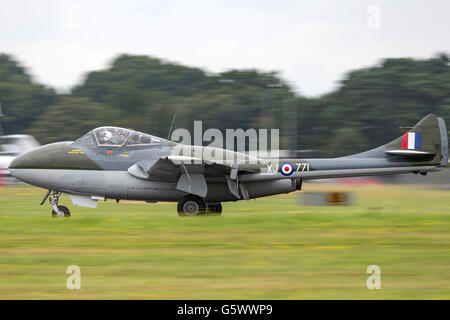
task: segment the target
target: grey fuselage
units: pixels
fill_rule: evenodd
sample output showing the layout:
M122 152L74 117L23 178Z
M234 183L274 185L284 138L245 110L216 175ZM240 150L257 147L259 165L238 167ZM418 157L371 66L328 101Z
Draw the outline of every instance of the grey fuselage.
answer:
M177 178L180 174L179 170L173 169L173 175L159 179L150 180L137 178L128 172L129 168L142 161L151 162L172 154L171 142L161 139L160 144L150 146L136 147L103 148L96 146L87 146L74 142L63 142L46 145L36 149L17 158L11 165L9 169L14 176L24 182L42 188L76 195L95 196L113 199L142 200L151 202L156 201L178 201L188 193L176 189ZM230 192L224 174L212 172L204 173L208 186L208 191L205 201L209 202L232 201L239 200ZM249 192L252 198L294 191L295 187L290 180L282 179L278 181L248 182Z

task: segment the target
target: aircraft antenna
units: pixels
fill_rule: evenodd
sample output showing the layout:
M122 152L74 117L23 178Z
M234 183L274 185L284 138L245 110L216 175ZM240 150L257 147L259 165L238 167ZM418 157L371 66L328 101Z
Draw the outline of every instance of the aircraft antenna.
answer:
M174 113L171 124L170 129L169 127L168 138L166 139L171 140L170 138L172 131L174 123L176 117L176 113Z

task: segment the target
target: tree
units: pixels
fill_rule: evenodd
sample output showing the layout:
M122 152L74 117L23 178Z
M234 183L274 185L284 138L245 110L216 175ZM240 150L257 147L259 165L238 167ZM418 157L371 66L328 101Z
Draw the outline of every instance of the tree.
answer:
M280 147L284 149L320 149L323 156L341 155L345 152L354 153L387 143L405 132L405 127L411 126L428 113L435 113L450 121L450 60L447 54L442 53L429 59L420 60L409 58L386 59L374 66L348 72L336 90L317 98L306 98L296 94L285 80L276 72L264 72L257 70L233 70L212 74L202 70L147 56L120 55L106 69L88 73L83 83L73 88L71 95L56 95L52 90L31 81L25 70L9 56L0 55L0 98L6 114L5 125L8 132L33 132L44 142L75 138L96 126L114 124L166 137L173 115L177 114L174 127L192 128L193 120L204 120L204 129L213 127L223 130L227 128L280 128Z
M54 91L41 85L34 83L26 72L27 71L9 56L4 54L0 54L0 100L5 117L2 119L5 132L8 134L26 132L38 115L45 111L46 108L55 101L56 95Z
M344 127L336 130L330 134L330 138L325 147L324 153L332 157L344 156L352 154L352 153L366 151L368 146L367 140L361 132L351 127Z
M72 141L80 137L85 133L97 127L113 125L121 125L126 124L119 120L118 114L111 110L106 105L94 102L88 98L81 98L77 97L63 96L56 103L48 108L34 123L30 131L36 138L39 142L44 144L59 141Z
M307 141L319 146L323 147L330 138L330 134L341 128L351 127L367 139L367 149L387 143L405 132L405 128L413 125L420 119L429 113L445 116L449 115L450 83L450 67L447 55L442 54L437 57L425 60L417 60L409 58L393 59L386 59L374 67L352 71L343 79L339 88L333 92L317 99L311 100L302 111L307 114L303 123L309 135ZM355 152L361 151L355 147L350 151ZM325 156L333 153L325 151Z

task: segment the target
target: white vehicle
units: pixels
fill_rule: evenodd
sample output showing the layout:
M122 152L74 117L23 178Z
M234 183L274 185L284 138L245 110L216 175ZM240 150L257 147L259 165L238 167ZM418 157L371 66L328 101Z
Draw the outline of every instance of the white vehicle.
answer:
M0 145L1 153L8 153L18 155L36 148L40 145L32 136L28 135L19 134L17 135L8 135L0 137Z
M18 155L36 148L40 145L32 136L28 135L7 135L0 137L0 184L8 184L12 183L17 182L14 178L10 176L8 169L10 164Z

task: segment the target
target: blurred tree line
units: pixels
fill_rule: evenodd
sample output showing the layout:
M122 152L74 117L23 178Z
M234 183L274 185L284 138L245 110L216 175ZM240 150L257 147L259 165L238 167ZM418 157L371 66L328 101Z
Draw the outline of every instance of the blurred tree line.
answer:
M305 98L294 92L290 85L275 72L263 72L256 70L233 70L217 74L210 74L201 69L189 67L146 56L122 55L116 58L106 70L90 72L81 84L73 88L70 94L58 94L52 89L32 81L30 75L11 56L0 54L0 98L5 116L3 122L7 134L20 133L31 133L42 143L65 140L73 140L95 127L109 125L121 126L167 137L172 117L176 113L175 127L192 128L193 120L202 120L204 131L208 128L280 128L281 149L310 149L319 150L322 156L338 156L361 151L383 144L402 134L406 130L399 127L411 126L428 113L435 113L450 121L450 71L449 58L445 53L424 61L407 58L383 60L379 65L350 72L335 91L317 98Z

